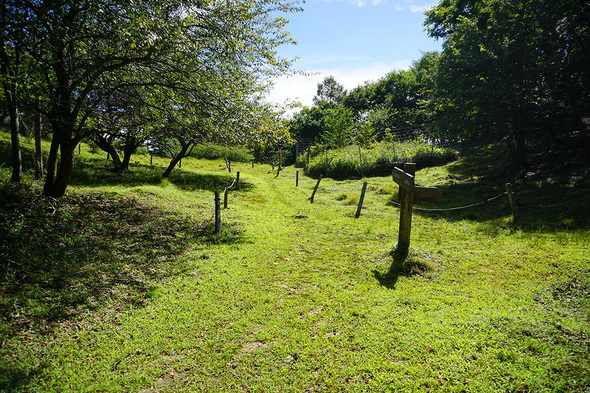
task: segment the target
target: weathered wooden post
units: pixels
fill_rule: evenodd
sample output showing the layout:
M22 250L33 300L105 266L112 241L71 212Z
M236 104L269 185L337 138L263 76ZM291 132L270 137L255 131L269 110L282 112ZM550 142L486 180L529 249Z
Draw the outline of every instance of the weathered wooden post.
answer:
M153 155L150 155L150 166L153 165Z
M299 183L299 171L296 171L296 187L298 187Z
M228 201L228 187L225 187L223 195L224 203L224 209L227 209Z
M399 192L401 203L399 232L398 239L397 252L400 254L407 255L410 243L413 196L413 192L415 185L414 174L415 176L415 163L406 163L404 166L403 176L398 183L400 187ZM394 167L394 174L398 173Z
M361 213L361 211L363 204L367 186L368 183L364 181L358 206L355 216L355 218L359 218Z
M220 204L220 198L219 191L215 191L215 235L219 235L221 231Z
M398 243L396 251L397 257L401 258L405 258L408 253L410 244L411 226L413 203L421 201L434 202L440 198L441 194L439 190L433 187L419 187L415 186L415 173L416 163L406 163L403 170L395 167L392 173L393 180L399 185L399 193L401 201Z
M229 173L230 171L230 174L232 170L231 167L231 162L228 158L227 163L227 167Z
M513 221L516 225L517 224L521 221L520 220L518 209L515 200L511 184L510 183L506 183L506 189L510 204L513 217Z
M322 179L322 175L320 174L317 182L315 186L312 194L310 198L309 198L311 203L314 203L314 198L320 183Z
M236 181L235 186L236 184L236 190L240 189L239 188L240 182L240 173L238 170L236 173Z

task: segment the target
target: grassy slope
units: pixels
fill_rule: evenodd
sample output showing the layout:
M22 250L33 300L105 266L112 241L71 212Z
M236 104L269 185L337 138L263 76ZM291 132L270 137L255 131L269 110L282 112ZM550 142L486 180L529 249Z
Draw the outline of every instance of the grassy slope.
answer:
M544 226L536 223L551 200L542 198L550 192L536 192L537 185L520 186L519 196L528 196L529 207L523 211L524 219L536 224L517 231L509 229L509 209L504 198L480 209L460 213L416 214L413 223L411 260L418 274L405 276L387 273L392 261L389 252L397 241L397 209L387 206L383 198L394 189L390 178L370 178L367 202L360 219L354 219L354 201L362 182L324 182L313 205L306 200L311 193L312 179L295 189L293 171L275 178L266 166L235 165L247 187L230 195L230 209L222 211L224 222L244 234L231 243L198 243L182 257L184 274L155 281L148 304L118 312L106 307L102 313L63 321L53 340L44 337L47 347L29 344L23 335L3 344L15 350L13 360L32 364L20 389L34 391L387 391L583 391L590 386L588 355L589 232L576 218L556 216ZM152 203L185 214L211 218L212 192L192 189L191 181L224 174L218 162L193 161L183 164L184 181L173 177L171 183L138 184L129 188L102 182L88 182L78 192L94 189L134 196L153 195ZM439 186L445 196L438 206L454 206L501 193L504 179L492 182L462 175L458 163L417 172L418 183ZM567 191L582 210L583 202L574 191ZM34 359L35 351L46 355L38 361ZM580 214L587 219L587 207Z

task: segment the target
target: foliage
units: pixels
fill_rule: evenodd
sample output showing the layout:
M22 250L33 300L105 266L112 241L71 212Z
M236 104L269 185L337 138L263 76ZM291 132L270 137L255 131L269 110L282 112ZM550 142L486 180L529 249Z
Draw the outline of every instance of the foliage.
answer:
M249 116L265 91L267 78L291 71L291 60L280 58L275 47L294 42L284 28L288 20L280 15L298 11L297 2L267 0L245 3L212 0L202 1L133 2L105 0L81 3L77 1L52 2L48 1L34 2L9 1L6 6L10 14L22 16L16 23L8 23L3 11L1 50L17 48L32 59L24 72L33 83L26 85L29 95L42 98L41 109L50 122L54 141L49 153L47 177L44 189L45 194L57 197L63 195L68 185L73 165L73 151L81 139L95 133L103 134L107 119L126 129L125 134L140 131L134 138L139 141L149 133L162 137L181 138L181 145L209 141L246 143L253 125ZM153 130L143 128L147 121ZM107 131L121 134L120 129ZM3 69L2 78L9 73Z
M438 6L427 12L426 24L432 37L444 39L443 49L435 76L434 100L431 104L434 128L441 134L464 138L491 134L497 141L509 137L519 158L527 166L526 143L541 129L549 130L553 139L571 136L572 131L580 128L580 120L587 115L590 104L589 32L590 6L587 1L516 1L490 0L475 2L459 0L442 0Z
M394 166L400 166L405 162L415 162L418 168L422 168L443 165L458 158L457 152L451 149L431 146L422 141L414 141L401 143L383 142L374 143L365 147L357 145L350 145L344 148L327 150L320 148L313 148L313 158L310 162L307 173L314 178L321 174L325 177L337 179L357 178L375 176L389 176ZM304 167L306 157L300 156L298 165Z
M227 159L233 162L248 162L253 161L254 157L249 149L237 146L229 146L206 144L201 145L197 145L191 154L191 157L198 158L202 158L211 160L222 159Z

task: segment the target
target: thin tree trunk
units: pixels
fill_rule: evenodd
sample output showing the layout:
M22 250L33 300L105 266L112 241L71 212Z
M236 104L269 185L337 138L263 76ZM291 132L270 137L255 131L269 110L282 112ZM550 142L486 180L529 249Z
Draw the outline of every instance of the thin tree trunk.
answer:
M18 182L22 180L22 162L19 131L19 118L18 107L15 101L15 96L9 98L9 110L11 134L12 160L12 172L11 181ZM12 95L10 92L8 95Z
M161 175L165 178L168 178L174 168L182 158L187 156L187 152L191 146L191 144L189 143L185 143L181 142L181 146L182 146L181 150L171 161L165 172Z
M35 161L35 178L39 180L43 178L43 167L42 142L41 115L39 111L39 100L36 100L36 106L37 112L35 116L34 132L35 148L34 163Z

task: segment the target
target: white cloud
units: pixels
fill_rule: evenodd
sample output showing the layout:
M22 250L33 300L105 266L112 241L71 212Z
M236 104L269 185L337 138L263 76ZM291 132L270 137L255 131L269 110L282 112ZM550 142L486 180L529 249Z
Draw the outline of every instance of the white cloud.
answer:
M383 77L393 70L406 69L410 67L412 62L408 60L392 64L381 64L364 68L350 70L336 69L325 69L311 76L296 75L289 77L283 77L276 80L274 87L267 98L268 102L282 103L289 99L295 101L299 101L304 105L309 106L313 105L313 98L316 93L318 84L322 82L325 78L331 75L349 91L360 85L368 81L375 81Z
M430 9L436 5L432 4L425 4L427 5L420 6L410 5L409 8L412 13L416 13L418 12L422 13Z

